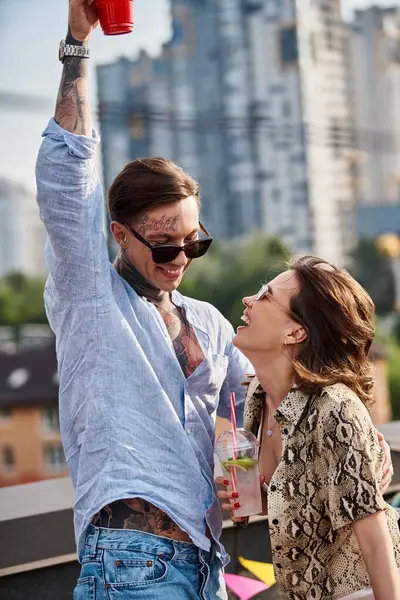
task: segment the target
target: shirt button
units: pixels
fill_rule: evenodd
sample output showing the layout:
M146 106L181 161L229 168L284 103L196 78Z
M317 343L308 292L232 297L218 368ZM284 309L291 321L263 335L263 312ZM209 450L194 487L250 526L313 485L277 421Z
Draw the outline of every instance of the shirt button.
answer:
M271 485L269 489L273 492L277 490L275 489L277 489L275 485Z
M186 428L186 432L189 436L191 434L191 430L188 426L188 428Z
M272 522L273 525L277 525L279 523L278 519L273 519Z

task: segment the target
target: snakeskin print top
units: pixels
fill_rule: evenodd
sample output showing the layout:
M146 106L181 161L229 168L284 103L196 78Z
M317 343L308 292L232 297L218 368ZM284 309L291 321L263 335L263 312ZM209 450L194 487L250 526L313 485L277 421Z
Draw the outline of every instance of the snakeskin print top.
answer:
M310 397L296 388L292 389L281 404L275 415L281 430L282 440L282 458L271 479L268 495L268 515L276 580L290 600L335 600L369 586L369 580L364 561L351 525L355 521L384 509L393 543L397 564L400 568L400 538L396 511L385 502L379 490L383 453L379 445L376 432L366 407L348 387L340 383L324 388L317 396ZM256 378L250 384L246 401L244 427L258 434L265 394Z

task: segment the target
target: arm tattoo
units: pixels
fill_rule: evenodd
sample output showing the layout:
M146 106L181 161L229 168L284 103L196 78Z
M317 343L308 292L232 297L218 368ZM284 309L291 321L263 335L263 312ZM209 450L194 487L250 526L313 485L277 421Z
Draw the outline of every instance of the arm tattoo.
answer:
M87 69L87 59L83 59L78 57L66 57L64 61L64 67L56 104L55 119L61 127L75 134L91 136L92 132L92 126L88 94ZM78 45L83 45L83 43L75 40L68 31L66 42Z

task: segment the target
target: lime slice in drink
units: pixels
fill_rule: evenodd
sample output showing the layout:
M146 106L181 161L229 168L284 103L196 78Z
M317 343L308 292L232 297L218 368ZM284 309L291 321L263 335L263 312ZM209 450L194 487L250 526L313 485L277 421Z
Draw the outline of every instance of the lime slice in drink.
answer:
M239 464L236 464L236 461L226 461L222 463L223 467L228 471L229 471L234 467L237 469L245 471L247 471L247 468L244 467Z
M226 470L229 471L234 467L242 470L247 471L252 468L257 464L257 461L251 458L239 458L235 459L230 459L221 463Z

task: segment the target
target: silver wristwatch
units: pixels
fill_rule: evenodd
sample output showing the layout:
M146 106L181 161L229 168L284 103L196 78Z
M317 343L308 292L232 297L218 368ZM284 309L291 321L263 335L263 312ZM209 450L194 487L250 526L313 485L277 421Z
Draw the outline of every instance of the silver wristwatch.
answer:
M84 45L67 44L65 40L61 40L59 48L59 59L63 64L65 57L69 57L88 58L90 57L90 51L88 47Z

